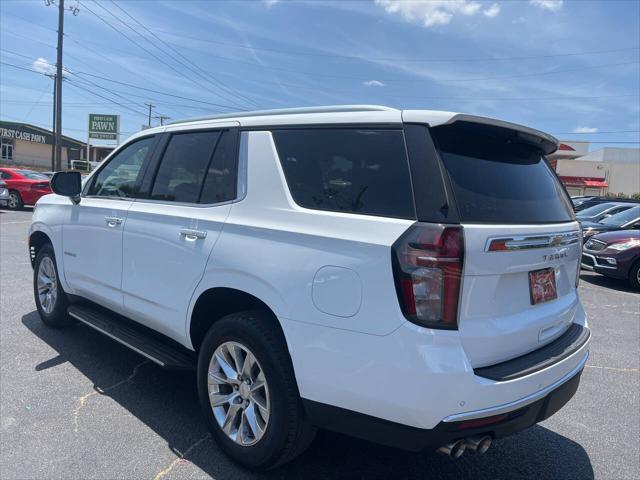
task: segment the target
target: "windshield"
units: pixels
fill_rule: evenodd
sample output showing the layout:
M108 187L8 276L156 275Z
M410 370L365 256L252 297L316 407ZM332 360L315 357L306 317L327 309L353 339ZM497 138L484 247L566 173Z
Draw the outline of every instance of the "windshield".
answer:
M617 227L622 226L632 221L640 218L640 206L636 206L634 207L614 215L605 219L600 222L605 225L615 226Z
M610 208L616 205L612 203L601 203L585 209L576 214L579 217L589 217L598 215L604 212Z
M49 177L40 173L32 171L26 170L16 170L17 173L22 176L28 179L37 180L49 180Z

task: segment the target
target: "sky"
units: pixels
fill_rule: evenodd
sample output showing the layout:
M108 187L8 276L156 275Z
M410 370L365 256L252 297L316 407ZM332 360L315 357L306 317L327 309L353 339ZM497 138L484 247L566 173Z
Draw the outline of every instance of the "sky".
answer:
M426 0L289 1L283 0L196 1L66 0L64 33L63 134L85 140L89 113L120 114L122 140L148 123L148 103L153 104L152 125L157 125L161 114L171 121L232 111L342 104L376 104L405 109L445 110L488 116L524 124L554 134L557 138L593 141L591 150L605 146L640 147L640 0L539 0ZM0 119L52 128L52 79L45 75L53 71L56 60L57 7L48 0L0 0Z

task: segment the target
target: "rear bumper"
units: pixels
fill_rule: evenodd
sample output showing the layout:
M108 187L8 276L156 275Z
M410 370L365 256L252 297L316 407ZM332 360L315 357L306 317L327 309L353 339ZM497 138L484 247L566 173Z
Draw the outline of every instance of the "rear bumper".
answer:
M435 331L406 322L391 334L383 336L369 335L281 319L292 360L301 397L319 404L325 404L419 430L435 430L442 423L452 423L514 411L537 402L581 371L588 355L588 338L569 351L566 356L559 356L551 363L511 379L499 381L478 375L469 361L457 331ZM574 323L587 330L585 313L578 302Z
M571 376L534 395L524 404L505 405L509 409L496 414L499 410L471 412L463 418L447 418L432 429L419 429L308 400L303 400L305 409L312 423L323 428L392 447L412 451L434 450L443 445L465 438L489 435L495 439L505 437L526 429L550 417L568 403L577 390L587 355L577 371L571 372Z

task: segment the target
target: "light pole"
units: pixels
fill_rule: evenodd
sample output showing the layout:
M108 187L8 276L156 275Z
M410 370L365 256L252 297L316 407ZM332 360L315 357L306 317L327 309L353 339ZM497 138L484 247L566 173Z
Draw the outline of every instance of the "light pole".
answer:
M62 170L62 146L61 142L62 130L62 80L63 58L63 39L64 17L64 0L58 0L58 20L57 43L57 62L56 66L55 97L54 101L56 114L55 117L55 171Z

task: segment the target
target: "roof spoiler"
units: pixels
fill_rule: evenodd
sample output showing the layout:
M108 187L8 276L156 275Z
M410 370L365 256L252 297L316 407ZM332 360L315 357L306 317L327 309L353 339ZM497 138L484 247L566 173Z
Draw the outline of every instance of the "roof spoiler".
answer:
M525 142L536 146L542 150L545 155L549 155L557 150L560 142L554 137L541 131L517 124L491 118L464 114L456 114L447 121L439 125L448 125L459 121L464 122L474 123L512 130L517 132L518 136Z

